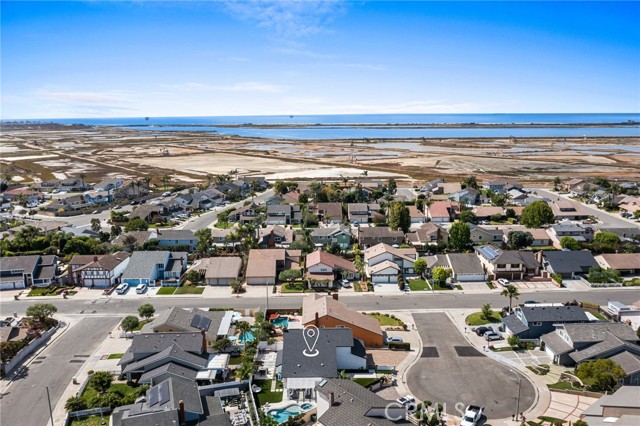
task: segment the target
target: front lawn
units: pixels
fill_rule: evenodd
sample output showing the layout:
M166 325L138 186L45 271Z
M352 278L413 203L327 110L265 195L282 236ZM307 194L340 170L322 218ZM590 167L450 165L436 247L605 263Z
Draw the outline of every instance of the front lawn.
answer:
M241 364L242 360L242 356L240 355L231 355L229 361L229 365L237 365Z
M467 325L474 326L478 326L487 324L492 323L497 323L501 322L501 317L499 311L492 311L492 315L488 320L483 317L481 312L477 312L472 314L467 317L465 321Z
M282 284L281 288L281 292L284 293L301 293L305 291L306 287L304 283L302 282L294 282L292 283L286 283Z
M133 329L132 331L140 331L144 325L149 323L153 321L153 319L148 319L150 320L143 320L139 321L138 326Z
M439 283L440 282L436 283L432 282L431 285L432 285L434 290L438 291L443 290L450 290L454 289L452 287L445 284Z
M353 381L357 383L363 387L367 388L375 383L376 383L382 379L375 377L377 378L354 378Z
M565 390L582 390L582 388L578 387L574 387L572 383L569 381L561 381L553 384L549 384L546 386L550 389Z
M277 403L282 401L283 397L283 391L282 389L272 392L271 389L272 384L272 380L254 380L253 383L261 388L261 392L254 394L254 397L257 396L257 400L258 406L262 406L266 403Z
M109 425L110 415L106 414L102 417L99 415L90 416L83 419L77 420L71 419L70 426L102 426L102 421L105 421L105 425Z
M105 393L114 393L122 397L123 400L130 400L133 402L139 395L141 391L148 388L148 386L141 387L139 386L130 386L125 383L113 383ZM104 405L100 400L100 396L96 390L89 384L85 389L81 396L81 397L85 402L88 408L97 408Z
M183 287L178 287L175 291L174 295L193 294L202 294L205 288L206 287L185 286L181 286Z
M112 353L114 354L110 354L107 359L120 359L125 354L121 353Z
M157 292L156 294L159 295L172 295L176 292L176 288L174 287L161 287Z
M427 282L423 279L409 279L411 280L407 280L407 282L411 291L418 291L431 290L431 289Z
M37 287L33 287L28 294L27 297L31 297L52 296L56 296L66 287L60 286L56 286L52 287L47 287L41 288ZM69 287L72 288L74 287Z
M399 319L392 315L387 314L373 313L366 314L377 319L381 326L395 326L404 327L405 325L403 321Z

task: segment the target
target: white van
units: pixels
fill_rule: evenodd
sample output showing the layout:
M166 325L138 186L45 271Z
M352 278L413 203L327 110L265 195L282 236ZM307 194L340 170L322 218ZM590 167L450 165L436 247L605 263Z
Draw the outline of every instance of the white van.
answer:
M129 287L130 286L126 283L122 283L116 288L116 292L119 294L124 294L128 291Z

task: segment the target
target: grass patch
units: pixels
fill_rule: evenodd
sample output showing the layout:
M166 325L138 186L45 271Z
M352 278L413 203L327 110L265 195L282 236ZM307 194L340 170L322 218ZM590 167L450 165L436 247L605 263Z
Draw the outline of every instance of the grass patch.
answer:
M54 286L56 287L51 287L37 288L33 287L28 294L27 297L31 297L52 296L57 296L59 292L65 288L66 287L58 286Z
M488 281L487 280L486 284L490 289L494 289L496 288L495 284L492 283L494 282Z
M172 295L175 293L176 289L175 287L161 287L157 292L156 294L159 295Z
M205 288L205 287L184 286L180 287L178 287L175 291L174 295L191 294L202 294Z
M550 371L549 368L545 368L541 365L539 366L527 366L525 367L534 373L534 374L539 375L545 375Z
M463 290L463 287L460 285L455 285L455 288L458 290Z
M123 397L123 399L128 397L135 398L138 394L140 387L138 386L130 386L125 383L113 383L109 388L106 393L115 393ZM99 393L89 384L85 389L81 396L84 400L89 408L97 408L91 405L98 400Z
M422 291L429 290L431 289L427 282L423 279L410 279L412 280L407 280L407 282L411 291Z
M110 414L105 414L103 418L99 415L90 416L82 419L76 420L72 418L70 422L70 426L102 426L102 421L105 421L105 426L110 424Z
M403 321L399 319L392 315L376 313L369 313L367 315L377 319L381 326L397 326L404 327L405 325Z
M483 317L481 312L477 312L472 314L467 317L465 321L467 325L474 326L478 326L487 324L492 323L497 323L501 322L501 317L499 311L492 311L492 315L488 320Z
M217 221L214 226L219 229L227 229L231 228L234 224L234 223L226 221Z
M565 390L582 390L582 388L578 387L574 387L572 383L569 381L561 381L553 384L549 384L546 386L550 389Z
M258 406L262 406L266 403L277 403L282 401L283 395L283 391L280 386L280 390L272 392L271 389L272 384L272 380L256 380L252 382L263 389L258 393L253 395L257 398Z
M125 354L121 353L113 353L115 354L110 354L107 359L120 359Z
M432 280L431 284L434 290L439 291L453 290L451 289L453 288L445 284L443 284L439 282L433 282ZM462 289L461 286L460 289Z
M378 378L354 378L353 381L366 388L381 380Z
M242 356L240 355L231 355L229 361L229 365L238 365L242 363Z
M492 348L490 349L494 352L504 352L513 351L513 348L509 346L505 347L497 348Z
M140 331L144 325L145 325L153 321L153 319L148 319L150 320L143 320L139 321L138 326L131 331Z
M558 418L547 416L539 416L538 419L544 422L548 422L555 425L567 423L567 420L563 420Z
M281 288L281 292L284 293L301 293L305 291L306 289L304 283L300 282L294 282L292 283L286 283L282 284Z

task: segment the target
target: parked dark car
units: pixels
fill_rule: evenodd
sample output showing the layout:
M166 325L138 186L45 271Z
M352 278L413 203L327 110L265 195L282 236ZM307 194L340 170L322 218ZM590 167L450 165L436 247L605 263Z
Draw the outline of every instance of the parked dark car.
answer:
M133 201L129 204L133 205L137 205L141 203L140 202L136 200Z
M483 326L479 327L478 327L473 330L478 336L482 336L487 332L492 330L491 328Z

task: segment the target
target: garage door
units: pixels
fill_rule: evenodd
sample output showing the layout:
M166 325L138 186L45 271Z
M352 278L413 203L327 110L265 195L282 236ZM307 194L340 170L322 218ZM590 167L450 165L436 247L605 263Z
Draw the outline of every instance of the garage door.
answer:
M89 280L85 280L84 282L86 287L92 287L105 288L109 287L109 279L93 279Z
M9 282L5 283L0 283L0 290L10 290L15 288L13 282Z

